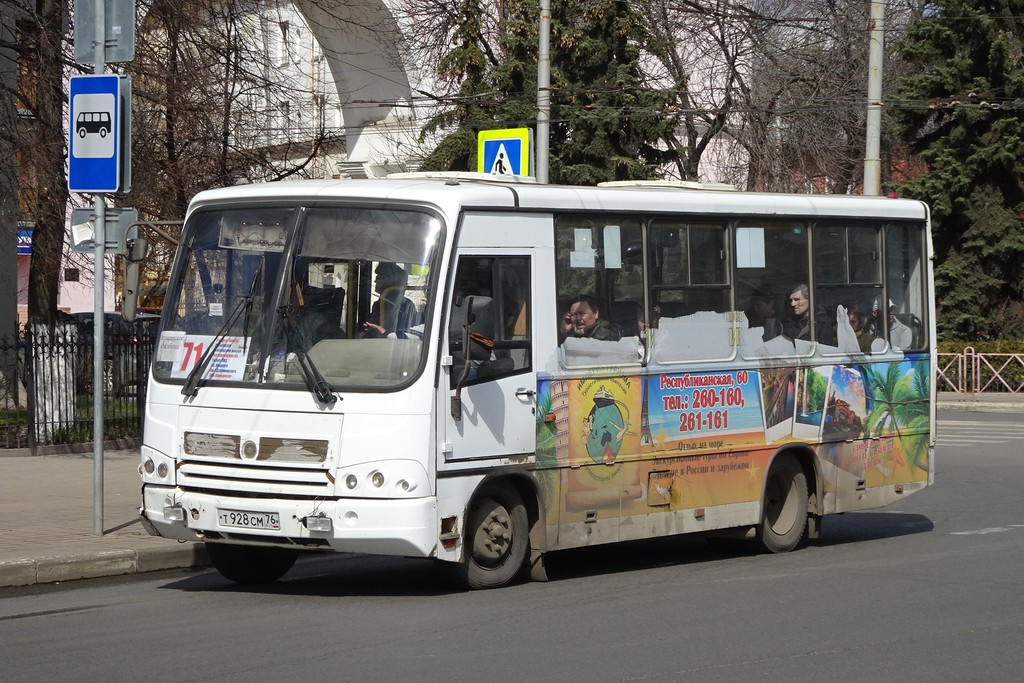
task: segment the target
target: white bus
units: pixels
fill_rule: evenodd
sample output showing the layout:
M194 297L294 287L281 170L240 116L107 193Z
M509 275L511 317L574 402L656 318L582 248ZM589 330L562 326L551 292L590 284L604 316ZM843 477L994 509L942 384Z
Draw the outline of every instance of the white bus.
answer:
M462 176L256 184L203 192L191 203L169 285L148 389L141 466L144 523L151 534L205 543L216 569L236 582L268 582L283 576L301 551L330 551L434 558L455 568L470 588L498 587L520 577L545 578L544 554L565 548L694 532L726 532L754 539L770 552L784 552L819 534L823 515L881 507L933 483L935 336L928 207L919 202L884 198L760 194L659 186L563 187Z

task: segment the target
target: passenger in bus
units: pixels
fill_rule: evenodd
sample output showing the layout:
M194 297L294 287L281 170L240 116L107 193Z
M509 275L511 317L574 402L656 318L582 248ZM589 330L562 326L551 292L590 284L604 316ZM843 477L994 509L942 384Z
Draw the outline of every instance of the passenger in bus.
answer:
M762 341L767 341L782 334L782 325L777 314L775 297L760 291L751 296L750 304L745 312L748 323L748 328L754 328L759 327L763 328Z
M861 352L866 353L870 353L873 340L872 335L866 330L864 318L861 312L860 304L856 302L845 304L846 316L850 327L856 340L857 349ZM842 339L844 335L839 331L839 327L842 323L839 321L834 332L834 338L840 341L840 347L843 347ZM854 350L849 347L848 351Z
M292 285L292 293L288 309L288 323L286 327L288 351L308 350L322 339L344 337L344 331L341 327L340 319L345 290L341 288L328 289L303 285L295 280Z
M570 304L569 311L565 313L560 322L560 337L563 341L566 337L590 338L605 341L618 341L621 337L620 332L607 320L601 317L600 305L595 297L581 294L574 298Z
M907 349L913 347L913 333L911 329L896 317L896 307L893 301L889 300L888 316L889 334L890 345L897 349ZM880 298L876 297L872 306L872 313L874 334L880 337L882 328Z
M811 340L810 325L810 302L809 289L806 284L799 284L789 293L788 300L790 311L782 325L784 335L791 339ZM828 320L827 313L822 310L816 312L816 330L815 340L823 344L832 344L831 326L827 324Z
M369 316L364 323L363 338L379 338L394 335L398 338L407 338L408 330L419 323L419 315L414 303L404 295L408 282L408 273L395 263L381 262L375 270L375 291L381 296L371 307Z

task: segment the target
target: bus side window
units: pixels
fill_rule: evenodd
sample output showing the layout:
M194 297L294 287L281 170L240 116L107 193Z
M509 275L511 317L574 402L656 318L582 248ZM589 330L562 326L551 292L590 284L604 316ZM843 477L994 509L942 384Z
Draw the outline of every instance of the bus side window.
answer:
M929 345L928 332L929 328L927 311L925 307L926 277L926 265L924 257L924 229L922 225L890 224L885 227L886 260L885 271L889 311L884 317L880 312L877 318L886 318L886 323L879 323L880 327L887 323L890 345L903 351L926 349Z
M554 295L558 305L555 321L560 347L560 359L565 367L581 367L637 364L640 325L643 318L643 274L644 270L642 224L638 217L619 214L567 214L557 216L555 221L556 269Z
M669 363L727 358L732 354L734 321L727 255L727 236L725 223L682 220L674 218L658 218L651 221L648 236L648 270L652 308L657 314L652 318L654 362Z
M745 220L736 225L736 306L748 305L747 328L761 328L761 335L745 335L742 356L750 358L765 356L790 356L798 352L795 344L805 345L810 343L810 325L803 334L803 323L799 317L816 304L811 300L805 310L801 305L802 314L792 305L791 295L809 282L807 242L808 225L801 221L765 221ZM761 314L754 309L754 303L765 301Z
M813 255L816 313L827 317L832 327L830 346L821 347L821 352L827 354L868 353L881 350L884 345L874 343L876 334L872 331L870 314L873 303L882 293L880 226L877 222L850 221L846 222L821 222L814 226Z
M457 269L449 325L449 346L453 361L450 383L454 388L465 372L466 364L470 365L466 384L473 384L531 371L532 363L532 349L530 329L530 270L528 257L513 257L471 256L460 258ZM470 296L487 298L492 302L486 308L488 319L473 328L469 348L465 348L464 330L468 313L468 300Z

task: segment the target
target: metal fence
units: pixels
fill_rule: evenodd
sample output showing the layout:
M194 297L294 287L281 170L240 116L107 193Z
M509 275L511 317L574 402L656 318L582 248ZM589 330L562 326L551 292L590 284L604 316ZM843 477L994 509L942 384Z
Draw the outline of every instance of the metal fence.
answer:
M46 445L84 443L93 441L95 403L93 393L93 338L91 325L69 323L60 325L52 332L35 333L27 332L14 339L0 339L0 449L31 448ZM146 384L155 341L155 327L149 320L131 324L122 320L116 325L108 325L104 339L103 429L105 439L136 438L141 435L144 410Z
M1024 354L1004 353L976 353L973 347L967 347L960 353L938 353L938 373L937 382L939 391L952 391L970 395L978 393L1021 393L1024 389Z

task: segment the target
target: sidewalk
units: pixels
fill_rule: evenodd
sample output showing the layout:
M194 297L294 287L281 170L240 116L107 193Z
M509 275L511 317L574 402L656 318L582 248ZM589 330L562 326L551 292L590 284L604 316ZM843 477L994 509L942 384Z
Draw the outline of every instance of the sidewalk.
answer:
M1024 394L992 393L962 394L954 392L939 392L937 399L937 409L942 410L960 410L982 412L1009 412L1024 411Z
M138 473L139 457L137 449L104 451L104 493L103 536L94 535L93 483L93 455L91 450L87 453L55 455L0 457L0 587L64 581L206 565L205 549L198 543L181 543L149 535L139 522L141 481Z
M207 558L200 543L180 543L148 535L139 522L138 512L141 486L137 470L139 459L137 448L104 451L104 535L93 535L93 452L74 454L0 457L0 587L65 581L207 565ZM943 392L938 399L938 409L989 412L1024 411L1024 395L1003 395L980 394L973 397Z

